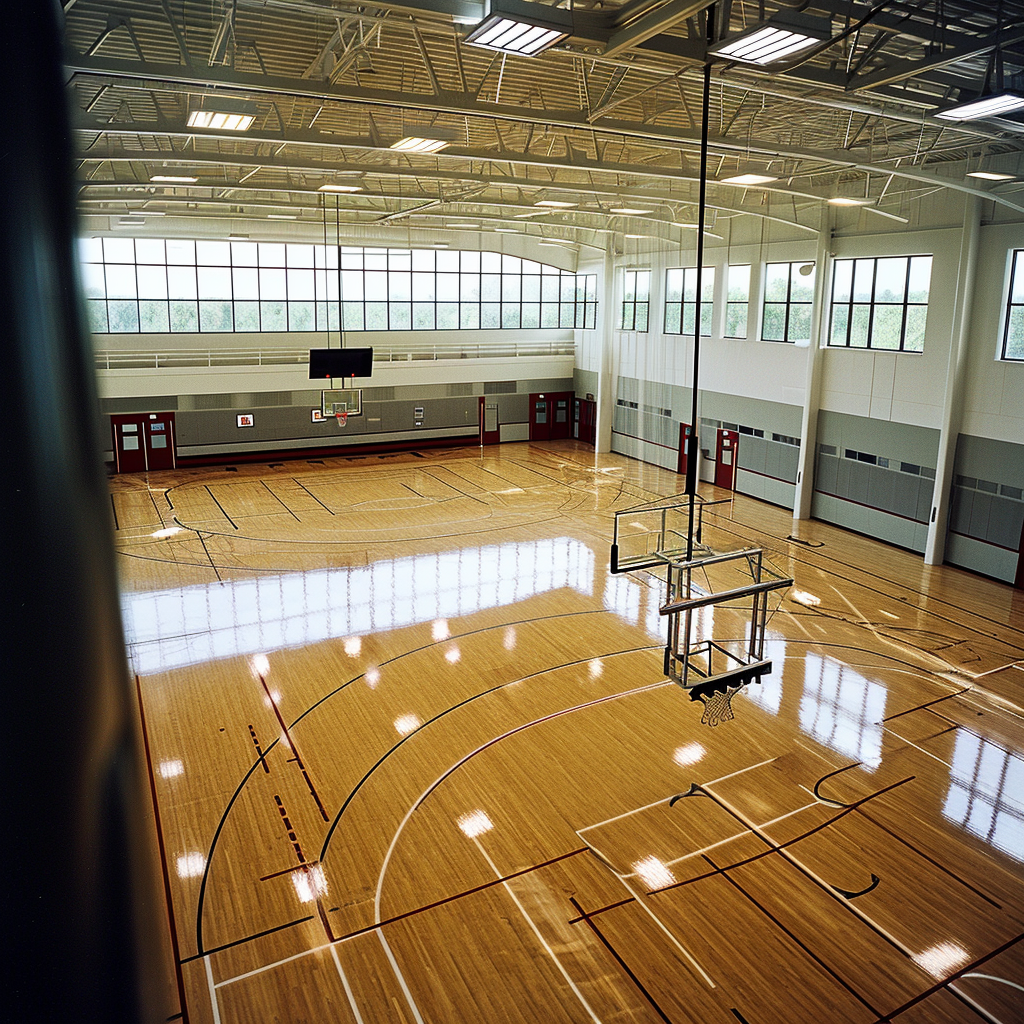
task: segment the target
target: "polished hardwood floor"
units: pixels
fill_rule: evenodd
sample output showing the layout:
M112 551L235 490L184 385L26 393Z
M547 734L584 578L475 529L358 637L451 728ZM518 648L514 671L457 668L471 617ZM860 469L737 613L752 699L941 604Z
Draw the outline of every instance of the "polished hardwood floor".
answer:
M683 489L676 474L565 441L116 476L111 483L127 633L155 807L153 856L161 858L168 898L166 1017L207 1024L291 1022L719 1022L723 1024L1024 1022L1024 593L814 521L795 523L788 512L742 496L709 514L708 540L719 550L760 545L773 566L796 581L774 605L767 631L773 674L733 698L735 718L712 729L701 724L701 707L663 675L662 581L647 573L609 574L612 513ZM700 625L718 639L743 637L741 613L719 606Z

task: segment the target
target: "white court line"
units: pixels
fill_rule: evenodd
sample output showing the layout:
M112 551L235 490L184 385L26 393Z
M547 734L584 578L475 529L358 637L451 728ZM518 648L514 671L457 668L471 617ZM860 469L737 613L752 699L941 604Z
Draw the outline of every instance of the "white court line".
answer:
M952 765L941 758L900 735L889 727L883 725L883 730L893 736L929 757L944 765L952 771Z
M556 966L592 1020L597 1024L601 1024L600 1019L570 976L565 968L541 933L539 929L511 888L510 883L506 881L502 884L525 920ZM478 839L474 837L473 842L498 878L502 877L500 872Z
M351 1009L355 1018L356 1024L365 1024L362 1018L346 975L342 967L336 946L333 942L330 946L330 951L343 985Z
M667 802L673 797L665 797L651 803L635 808L586 827L576 830L577 834L582 838L582 833L592 830L644 811ZM771 763L779 758L775 757L747 767L706 783L700 785L712 785Z
M326 943L254 969L240 975L217 982L215 988L221 988L258 975L286 964L306 957L323 950L330 948L331 943Z
M390 947L381 929L377 928L376 932L408 1005L413 1014L417 1024L425 1024L420 1014L407 984Z
M601 851L581 837L581 839L608 868L631 895L635 901L650 917L712 989L717 987L715 983L690 952L683 946L672 932L651 909L643 898L631 887L623 876L616 871L611 862Z
M954 982L945 986L951 991L955 993L958 997L974 1009L980 1016L991 1024L1002 1024L999 1018L986 1009L968 995L959 989Z
M210 995L214 1021L214 1024L221 1024L219 1006L215 983L214 983L211 963L209 955L203 957Z
M1005 978L977 972L970 972L960 976L957 980L961 980L974 977L997 982L1007 985L1024 993L1024 986L1011 981Z

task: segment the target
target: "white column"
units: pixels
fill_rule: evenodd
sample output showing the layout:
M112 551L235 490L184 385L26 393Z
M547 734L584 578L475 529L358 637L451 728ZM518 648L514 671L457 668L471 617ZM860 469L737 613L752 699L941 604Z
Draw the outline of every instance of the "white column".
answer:
M614 256L609 239L609 247L605 252L603 272L602 299L599 305L598 340L600 356L596 408L595 453L606 453L611 450L612 432L612 419L615 407L617 364L615 355L616 327L619 311L616 299L619 290L616 278Z
M962 421L964 388L967 364L971 307L975 284L981 221L981 199L977 196L968 196L965 202L953 320L935 479L924 561L928 565L941 564L944 560L950 492L957 442Z
M819 232L815 263L815 281L811 335L807 356L804 398L801 423L801 437L794 505L794 520L810 518L811 501L813 492L817 424L820 401L820 383L823 359L821 348L823 332L827 331L831 261L832 210L827 206L822 215L822 226Z

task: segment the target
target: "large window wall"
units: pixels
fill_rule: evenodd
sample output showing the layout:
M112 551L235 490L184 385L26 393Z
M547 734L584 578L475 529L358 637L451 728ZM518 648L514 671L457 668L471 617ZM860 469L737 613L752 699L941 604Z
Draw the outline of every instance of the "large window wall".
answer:
M1001 352L1001 358L1005 360L1024 360L1024 257L1024 250L1017 249L1012 252L1009 290L1007 298Z
M544 264L491 252L342 247L295 243L111 238L81 240L82 269L91 327L95 333L166 333L500 329L596 327L597 275L577 275Z

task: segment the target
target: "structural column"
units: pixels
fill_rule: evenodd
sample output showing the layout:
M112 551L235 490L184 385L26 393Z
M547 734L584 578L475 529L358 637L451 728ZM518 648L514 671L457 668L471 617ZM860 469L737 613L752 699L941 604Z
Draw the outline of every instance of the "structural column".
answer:
M957 443L962 422L964 386L966 376L972 302L974 293L981 222L981 198L973 195L966 197L951 336L936 471L924 560L928 565L941 564L944 560L950 493Z
M595 453L606 453L611 450L612 432L616 387L615 328L618 306L616 301L617 287L613 250L609 248L605 252L603 272L602 301L599 305L598 338L599 361L595 433Z
M827 325L828 315L826 297L831 264L830 250L833 218L831 208L826 208L822 215L823 221L819 234L815 262L815 280L813 308L817 312L812 322L811 334L807 356L804 397L801 426L801 438L794 506L794 520L810 518L813 489L816 445L816 432L820 402L820 386L823 361L821 348L823 325Z

